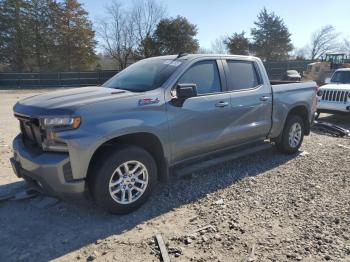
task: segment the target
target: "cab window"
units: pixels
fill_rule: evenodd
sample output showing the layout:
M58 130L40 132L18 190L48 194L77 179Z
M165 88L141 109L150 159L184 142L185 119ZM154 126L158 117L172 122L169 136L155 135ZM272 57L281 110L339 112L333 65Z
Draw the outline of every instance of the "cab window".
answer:
M247 61L246 61L227 60L228 69L229 69L228 87L230 91L249 89L254 88L260 85L261 83L255 67L253 62Z
M198 62L191 66L182 76L179 80L178 83L182 84L187 83L192 83L197 85L197 90L198 94L207 94L221 92L221 83L216 60L210 60Z

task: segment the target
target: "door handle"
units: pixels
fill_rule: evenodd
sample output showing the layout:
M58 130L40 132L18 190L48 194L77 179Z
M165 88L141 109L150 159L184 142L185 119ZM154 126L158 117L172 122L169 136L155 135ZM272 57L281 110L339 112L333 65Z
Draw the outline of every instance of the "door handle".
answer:
M266 96L262 96L261 98L260 96L260 101L268 101L270 97Z
M217 103L214 105L217 107L225 107L229 105L229 103L224 101L221 101Z

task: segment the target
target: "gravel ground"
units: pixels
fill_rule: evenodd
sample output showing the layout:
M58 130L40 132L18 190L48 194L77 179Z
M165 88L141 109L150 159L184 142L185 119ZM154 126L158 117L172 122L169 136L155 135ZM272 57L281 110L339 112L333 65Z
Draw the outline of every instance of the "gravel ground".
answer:
M305 261L350 261L350 139L336 138L314 133L305 138L300 154L289 156L281 155L272 148L249 156L188 175L179 177L173 177L167 185L160 185L149 201L139 210L131 214L123 216L112 216L99 209L90 201L68 202L58 201L40 196L29 200L0 202L0 261L44 261L57 259L59 261L89 260L106 261L159 261L159 249L153 235L161 233L167 245L171 260L176 261ZM18 131L18 125L12 114L12 105L19 99L42 91L31 91L0 91L0 195L18 192L25 188L25 184L14 176L8 160L11 155L10 143ZM344 127L350 128L350 117L334 116L323 116L323 120L338 123Z

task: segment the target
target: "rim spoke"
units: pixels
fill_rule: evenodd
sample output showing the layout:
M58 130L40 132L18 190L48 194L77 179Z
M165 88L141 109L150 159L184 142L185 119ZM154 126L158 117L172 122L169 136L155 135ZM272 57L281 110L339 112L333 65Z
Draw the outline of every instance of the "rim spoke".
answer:
M131 170L130 171L131 174L134 174L136 171L141 165L140 163L137 163L133 169Z
M113 194L115 194L121 191L121 187L118 187L110 192Z
M122 202L126 201L125 200L125 194L126 196L125 191L126 190L122 190L121 201Z
M131 202L132 202L132 191L130 188L128 191L128 201Z
M137 177L144 173L144 169L143 168L140 170L135 174L134 173L134 177Z
M142 193L145 191L143 189L136 186L134 186L134 189L139 192Z
M128 173L129 171L128 163L124 163L123 166L124 166L124 170L125 170L124 174Z
M143 185L147 183L146 182L137 178L136 177L135 182L139 183Z
M119 180L110 183L110 187L113 186L117 185L121 183L123 179L121 178L117 179Z
M120 169L120 168L119 166L116 170L116 171L121 178L123 175Z

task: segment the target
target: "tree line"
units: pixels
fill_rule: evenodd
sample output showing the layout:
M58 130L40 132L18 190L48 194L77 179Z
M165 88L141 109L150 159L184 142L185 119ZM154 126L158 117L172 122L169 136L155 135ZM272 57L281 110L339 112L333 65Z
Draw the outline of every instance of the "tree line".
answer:
M156 0L143 0L133 1L130 5L125 5L119 0L112 1L106 8L106 16L92 23L82 4L77 0L0 0L0 70L23 71L59 71L88 70L100 68L96 51L97 47L107 56L113 59L117 69L123 69L132 61L158 55L176 54L181 52L194 53L226 53L242 55L255 55L266 61L288 59L292 53L301 60L307 57L313 59L318 59L328 52L339 50L340 45L337 39L339 35L332 26L328 25L313 33L309 45L301 49L295 49L292 44L291 34L281 17L263 8L258 15L250 32L250 37L246 36L246 32L237 32L229 36L224 36L214 40L210 50L201 48L197 39L198 27L183 16L171 17L166 17L166 7ZM343 49L350 50L350 42L344 41Z
M230 36L221 37L213 42L211 50L202 50L202 52L215 53L226 53L244 55L254 55L259 57L266 61L279 61L289 59L292 55L297 60L306 60L304 59L316 60L321 59L326 53L335 52L350 52L350 42L345 39L342 41L338 40L340 35L332 25L327 25L322 27L311 34L310 41L307 45L302 48L295 48L292 44L291 39L291 35L282 18L272 12L268 12L265 8L259 14L256 21L254 23L255 27L251 29L251 38L246 37L246 32L234 33Z

